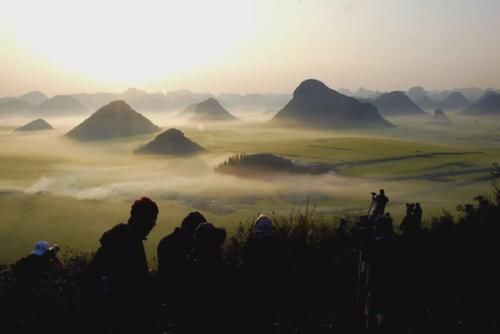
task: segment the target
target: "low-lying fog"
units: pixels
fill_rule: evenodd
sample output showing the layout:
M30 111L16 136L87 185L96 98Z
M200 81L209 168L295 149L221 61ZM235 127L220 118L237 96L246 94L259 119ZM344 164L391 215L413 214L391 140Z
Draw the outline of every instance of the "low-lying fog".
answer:
M494 160L500 161L498 121L457 119L453 126L445 128L429 125L425 119L390 119L399 127L387 130L327 131L274 128L262 121L247 121L229 125L198 124L188 125L166 115L152 113L145 115L164 129L175 127L183 131L187 137L208 150L204 153L185 158L133 154L134 150L153 139L158 134L153 134L91 142L79 142L63 136L87 117L45 119L56 129L27 133L13 130L33 119L0 119L0 208L3 214L0 224L0 242L6 246L0 256L0 261L11 261L26 253L36 240L45 239L85 251L95 250L100 236L105 230L127 218L130 202L141 196L150 196L159 203L161 210L158 227L153 232L147 246L151 256L160 238L171 231L188 211L198 210L204 213L212 223L231 229L240 221L247 221L262 212L288 214L295 209L303 209L307 201L327 218L341 214L359 215L367 212L371 198L370 193L385 188L390 200L388 208L397 223L401 222L406 202L422 202L425 218L441 213L442 207L453 212L458 203L469 203L476 194L488 194L491 187L488 168ZM319 161L340 165L345 162L362 162L322 175L266 175L262 178L249 179L216 173L213 169L233 154L244 153L272 153L307 162ZM453 172L481 168L480 172L437 179L420 177L425 174ZM418 158L405 157L430 152L456 152L475 151L480 153L460 155L441 155Z
M327 201L331 207L352 207L357 208L366 206L369 192L377 190L381 187L390 188L390 196L402 203L413 200L412 194L424 192L428 185L407 180L403 182L391 181L382 182L372 178L350 177L333 172L323 175L285 175L268 177L262 180L241 178L215 173L214 168L232 154L245 152L245 146L260 142L265 147L265 141L272 137L274 141L300 140L304 138L331 138L337 136L357 136L357 133L325 131L305 131L268 128L263 122L244 122L233 126L225 138L211 125L188 126L175 118L175 112L161 117L158 112L144 115L163 128L178 127L202 146L208 145L204 140L211 139L211 145L206 153L187 158L160 156L134 155L133 151L153 138L157 134L93 142L78 142L62 136L86 117L82 116L70 118L47 118L56 130L27 133L16 133L12 131L14 127L24 124L27 119L11 119L2 121L0 157L5 161L11 158L23 158L16 167L20 172L25 168L23 164L46 166L39 171L33 165L25 177L10 177L8 170L3 169L0 184L0 188L31 194L46 193L71 197L79 199L116 200L130 200L142 195L146 195L164 200L184 203L195 208L204 207L215 201L221 203L220 212L231 211L240 205L251 206L261 200L270 200L300 206L309 198L313 202ZM428 143L437 139L443 145L445 136L450 143L460 139L434 126L428 126L423 119L406 119L402 121L397 118L391 121L401 126L392 130L392 136L422 139ZM371 130L360 135L365 136L384 137L384 132ZM458 126L466 130L470 121L466 119ZM260 114L260 121L268 117ZM248 115L258 115L254 111ZM361 203L353 204L357 199Z
M64 129L31 134L2 133L2 155L40 159L48 159L52 166L50 171L33 180L10 181L10 188L30 194L44 192L84 199L128 199L143 195L149 195L173 200L194 201L198 198L217 199L232 199L251 202L258 198L265 198L280 194L285 196L305 198L309 195L333 196L340 191L345 194L354 194L361 189L356 189L354 178L342 177L332 173L319 176L285 175L263 180L239 178L214 172L214 168L228 158L232 152L222 153L209 152L192 157L181 158L165 156L150 156L132 154L135 148L151 139L154 135L135 137L134 140L124 139L86 143L77 142L63 137ZM7 185L6 174L0 184Z

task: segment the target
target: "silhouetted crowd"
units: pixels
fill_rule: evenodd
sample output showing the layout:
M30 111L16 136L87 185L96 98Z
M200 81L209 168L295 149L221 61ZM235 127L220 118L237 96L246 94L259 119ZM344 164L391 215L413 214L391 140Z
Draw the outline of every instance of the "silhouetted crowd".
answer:
M496 240L500 218L500 204L479 196L477 206L468 205L461 208L463 217L457 222L447 213L432 220L430 228L422 229L422 209L419 203L406 203L406 214L400 226L401 236L394 232L393 219L385 210L389 200L382 188L378 194L372 193L372 204L367 215L354 222L343 219L336 225L316 221L306 214L298 217L295 223L274 220L261 214L247 231L242 225L234 237L228 238L225 230L208 222L200 212L190 212L175 230L161 240L157 248L158 271L150 272L143 243L155 225L159 212L157 204L145 196L132 204L129 219L105 232L100 240L101 245L89 262L81 256L75 256L65 265L58 257L59 248L44 241L37 242L32 252L12 266L14 277L11 290L1 288L8 285L8 275L0 275L0 293L7 306L0 308L6 318L5 333L187 333L445 333L495 333L498 328L498 244Z

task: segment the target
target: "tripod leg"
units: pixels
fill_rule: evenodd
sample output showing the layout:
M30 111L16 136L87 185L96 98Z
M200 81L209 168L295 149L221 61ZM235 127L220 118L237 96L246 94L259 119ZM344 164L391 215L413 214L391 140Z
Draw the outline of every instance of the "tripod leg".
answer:
M367 215L368 215L369 218L370 214L370 213L373 207L374 203L374 199L373 198L369 207Z

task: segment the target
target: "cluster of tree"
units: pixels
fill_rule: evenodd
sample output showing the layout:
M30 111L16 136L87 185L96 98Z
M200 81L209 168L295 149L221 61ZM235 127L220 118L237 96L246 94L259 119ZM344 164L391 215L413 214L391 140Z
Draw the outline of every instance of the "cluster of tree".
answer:
M272 333L447 333L494 333L498 331L499 297L497 261L500 245L497 240L500 226L500 189L496 189L493 197L477 196L474 204L457 206L458 214L454 216L448 212L400 233L394 233L392 222L386 215L381 222L373 222L370 217L329 219L316 214L314 209L293 212L288 216L271 216L268 222L242 223L228 239L221 230L206 226L203 234L214 239L217 248L207 248L209 242L200 235L200 244L191 251L197 262L189 278L184 282L164 268L151 273L152 308L149 314L152 331L160 333L181 333L184 328L209 328L215 316L229 326L232 333L257 332ZM82 333L93 332L89 324L89 310L83 288L88 280L89 262L93 255L71 252L64 258L65 270L46 276L36 295L26 296L9 266L0 266L0 325L3 333L41 332ZM272 247L255 251L264 234L272 235ZM217 270L208 254L219 256L226 271ZM421 214L413 208L406 219L407 224ZM111 311L104 308L98 311L105 315Z
M245 154L247 153L238 154L238 153L231 156L225 161L217 166L215 169L216 172L226 174L231 174L239 176L250 176L267 175L264 173L281 173L304 174L322 174L327 173L333 170L333 166L325 163L308 163L296 160L292 160L276 155L268 153Z

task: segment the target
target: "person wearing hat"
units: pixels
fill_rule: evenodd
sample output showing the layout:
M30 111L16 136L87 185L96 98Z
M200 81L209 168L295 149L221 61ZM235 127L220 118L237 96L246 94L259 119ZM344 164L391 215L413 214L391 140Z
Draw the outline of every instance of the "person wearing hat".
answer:
M52 246L46 241L37 241L35 244L33 249L28 256L22 258L14 264L14 272L17 282L23 285L28 285L32 288L40 284L41 276L53 274L62 272L64 270L64 266L57 256L59 248L57 245Z
M196 211L188 214L183 220L180 227L176 227L173 232L161 239L161 240L157 248L158 264L158 274L161 282L163 282L168 285L175 284L173 280L177 281L176 276L182 276L185 272L188 261L188 258L192 250L193 236L196 229L199 225L206 222L205 218L200 212ZM182 280L182 277L177 277L181 280Z
M156 203L147 197L142 197L132 204L128 221L117 225L105 232L100 240L101 245L90 264L87 274L87 290L89 313L92 323L94 332L129 333L148 333L153 322L150 318L151 312L150 291L151 283L148 265L143 243L156 224L159 211Z
M62 325L59 311L63 310L63 306L58 294L62 286L59 279L64 272L64 266L57 256L58 246L56 245L51 246L48 241L37 241L34 246L29 255L22 258L15 263L12 269L16 280L16 291L15 295L16 299L15 307L18 307L15 311L18 321L28 328L36 328L37 333L56 332L62 329Z
M184 323L183 333L214 333L225 334L242 332L242 326L247 326L240 319L242 312L241 308L244 301L241 297L240 275L237 268L225 261L222 248L226 238L226 233L225 229L217 227L210 223L202 223L196 228L193 238L193 250L189 265L190 269L187 286L190 288L186 290L186 301L182 311L184 318L190 321ZM193 309L201 311L193 313Z
M190 306L184 305L186 300L185 296L188 292L189 270L189 263L193 245L193 236L196 229L199 225L206 222L205 218L199 211L194 211L189 213L182 221L180 226L175 228L173 232L162 238L157 248L158 268L158 280L161 296L161 301L165 320L171 321L178 332L182 332L186 322L193 321L189 317L185 317L181 310Z
M245 290L248 291L247 304L248 310L247 314L252 314L257 308L259 311L259 317L253 317L247 321L249 333L273 333L277 315L281 293L282 285L273 283L279 282L283 282L284 270L286 262L284 253L279 243L274 234L274 228L272 220L266 215L260 214L257 218L252 228L251 234L245 244L242 256L242 269L244 277L245 286Z

